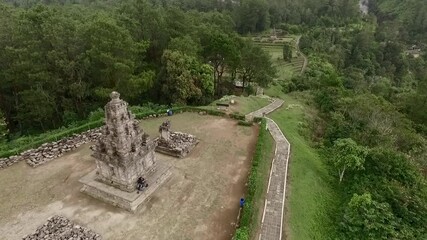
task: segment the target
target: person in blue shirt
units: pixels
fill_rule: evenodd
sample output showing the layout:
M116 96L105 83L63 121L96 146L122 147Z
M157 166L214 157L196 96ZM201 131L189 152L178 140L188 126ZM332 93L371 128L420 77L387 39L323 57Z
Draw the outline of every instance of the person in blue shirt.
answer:
M245 203L245 199L243 198L241 198L240 201L240 206L242 209Z

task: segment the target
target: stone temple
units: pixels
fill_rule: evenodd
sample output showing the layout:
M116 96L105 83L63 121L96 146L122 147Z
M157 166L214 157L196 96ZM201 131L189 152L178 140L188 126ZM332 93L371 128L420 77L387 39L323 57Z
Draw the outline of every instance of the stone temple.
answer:
M200 141L194 136L190 134L179 132L174 132L170 130L171 124L169 120L164 122L160 125L159 130L160 135L158 139L156 139L157 145L155 150L160 153L161 153L175 157L182 158L188 155L191 151Z
M120 99L120 95L116 92L111 92L111 101L105 105L105 125L102 129L102 135L94 147L92 156L96 159L96 169L84 177L80 180L84 185L81 191L90 195L96 198L131 211L135 211L140 204L164 182L170 177L171 173L168 166L157 163L156 159L155 150L157 142L149 139L148 135L139 128L138 123L134 116L128 109L128 104L124 101ZM148 185L142 192L136 191L137 181L139 177L145 178Z

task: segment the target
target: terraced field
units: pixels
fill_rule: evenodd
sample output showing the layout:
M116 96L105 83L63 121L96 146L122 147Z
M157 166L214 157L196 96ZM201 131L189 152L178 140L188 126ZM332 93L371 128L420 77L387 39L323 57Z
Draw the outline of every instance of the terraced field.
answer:
M277 69L279 78L277 80L281 81L282 80L286 80L291 78L296 75L301 73L304 63L304 57L299 53L295 47L293 51L293 57L291 61L292 62L288 62L283 59L283 44L277 44L267 43L269 44L258 43L263 49L271 55L273 62ZM289 42L293 45L297 44L295 40Z

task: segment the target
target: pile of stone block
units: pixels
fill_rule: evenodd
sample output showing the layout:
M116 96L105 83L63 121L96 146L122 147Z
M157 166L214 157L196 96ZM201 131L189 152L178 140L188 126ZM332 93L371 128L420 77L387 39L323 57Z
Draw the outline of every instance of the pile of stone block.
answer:
M35 233L24 237L23 240L43 240L47 239L56 240L100 240L102 239L100 235L87 228L77 225L73 222L66 218L61 216L54 216L50 218L49 217L48 222L38 228Z
M170 138L172 146L173 147L186 147L192 145L198 141L196 137L193 135L187 133L177 132L171 132L170 134Z
M65 153L77 148L83 144L97 140L101 135L101 128L89 130L80 134L75 134L69 137L67 137L58 141L43 144L38 148L25 151L18 155L13 156L6 158L0 158L0 169L5 168L14 164L20 161L25 160L31 167L36 167L52 160L61 156Z

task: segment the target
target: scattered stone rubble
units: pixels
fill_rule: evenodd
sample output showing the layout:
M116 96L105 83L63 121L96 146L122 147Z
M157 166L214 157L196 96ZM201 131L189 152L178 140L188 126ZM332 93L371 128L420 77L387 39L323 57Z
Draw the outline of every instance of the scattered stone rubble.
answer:
M199 143L199 140L193 135L186 133L178 132L174 132L170 131L170 122L169 120L161 124L159 128L160 137L157 140L157 144L156 151L162 153L176 157L182 158L189 154L192 149Z
M77 225L73 222L66 218L61 216L54 216L50 218L46 221L48 222L38 228L35 233L27 236L22 239L25 240L44 240L48 239L53 240L100 240L102 239L100 235L87 228Z
M13 156L6 158L0 158L0 169L5 168L14 164L20 161L25 160L31 167L36 167L52 160L61 156L65 153L73 150L86 143L96 141L100 137L101 133L101 128L89 130L80 134L75 134L69 137L53 142L49 143L45 143L36 149L32 149L25 151L18 155Z

